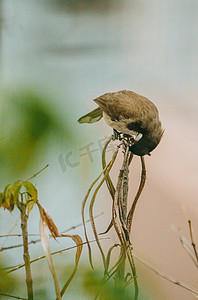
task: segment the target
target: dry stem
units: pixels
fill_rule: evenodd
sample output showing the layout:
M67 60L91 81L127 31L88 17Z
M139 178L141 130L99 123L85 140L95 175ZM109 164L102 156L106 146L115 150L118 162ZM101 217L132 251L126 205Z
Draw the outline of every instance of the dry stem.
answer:
M191 246L192 244L193 249L197 264L198 264L198 255L195 242L194 243L193 233L191 220L188 220L189 229L191 241Z
M118 266L116 274L116 284L121 284L124 288L125 266L126 258L127 256L132 271L134 283L135 291L134 300L136 300L138 296L138 286L135 266L132 252L132 248L130 244L129 236L130 232L127 227L127 211L128 189L128 182L129 166L132 159L132 156L129 151L129 147L126 145L124 148L124 157L122 167L119 174L115 194L115 198L113 202L113 224L121 243L121 247L120 256L123 260L122 263Z
M142 168L141 179L140 183L139 188L136 195L128 214L127 219L127 227L130 234L131 231L132 223L135 210L135 209L137 205L138 200L141 194L145 184L146 178L146 169L145 164L144 157L141 156L141 164Z
M23 256L25 264L26 279L26 283L28 296L28 300L33 300L33 284L31 272L30 259L28 247L28 235L27 224L28 216L26 213L26 206L24 203L20 202L17 203L18 207L21 213L21 225L23 240L23 246L24 252Z
M113 155L112 159L105 170L103 171L104 175L103 178L99 184L96 188L91 200L89 208L89 213L91 221L91 223L95 238L101 253L105 270L106 273L106 269L105 256L103 250L99 241L99 240L95 224L93 216L93 208L97 194L100 188L104 182L106 178L106 177L109 173L116 159L118 152L118 148Z
M101 181L96 188L89 206L90 219L92 220L93 214L93 208L97 194L103 183L105 180L108 189L113 201L112 206L112 220L105 233L109 231L111 227L114 227L120 242L120 255L118 260L109 271L109 261L112 247L109 251L106 259L98 238L98 234L95 225L94 221L91 221L94 234L103 259L105 270L103 281L103 284L115 274L116 284L120 285L123 289L124 294L124 288L128 283L125 278L125 264L127 258L132 272L130 282L133 278L134 288L134 295L133 299L137 300L138 296L138 286L135 266L130 239L131 224L134 214L135 208L144 186L146 177L146 172L144 158L141 156L142 168L142 173L140 185L138 191L128 215L127 216L127 211L129 171L129 166L134 155L129 150L129 146L131 145L131 141L127 137L123 137L121 145L118 148L123 145L124 156L122 166L119 173L117 184L115 188L110 177L109 172L115 159L115 152L110 163L107 166L105 156L107 147L113 138L111 137L104 146L102 157L103 173L104 175ZM87 200L92 188L99 179L102 174L93 182L84 199L82 205L82 214L86 240L88 241L84 219L84 211ZM100 291L96 295L96 299Z

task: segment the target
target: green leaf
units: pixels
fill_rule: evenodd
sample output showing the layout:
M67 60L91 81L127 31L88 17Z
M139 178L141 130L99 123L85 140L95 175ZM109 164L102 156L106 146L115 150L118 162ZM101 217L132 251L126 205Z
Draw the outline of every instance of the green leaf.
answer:
M1 191L0 194L0 208L2 206L4 195Z
M20 192L20 190L22 186L23 182L22 180L19 180L13 183L13 193L14 203L15 205L18 200Z
M20 180L17 181L12 184L9 184L5 187L3 195L2 203L1 204L4 208L9 210L10 212L14 209L14 205L15 205L18 199L20 191L22 185L22 181Z
M38 194L37 190L33 184L30 182L26 181L22 183L24 184L23 185L26 189L26 198L25 196L26 200L27 210L27 214L28 216L30 212L34 206L35 202L36 203L38 199Z
M34 202L30 200L27 204L27 215L29 216L30 211L31 211L34 206L35 203Z

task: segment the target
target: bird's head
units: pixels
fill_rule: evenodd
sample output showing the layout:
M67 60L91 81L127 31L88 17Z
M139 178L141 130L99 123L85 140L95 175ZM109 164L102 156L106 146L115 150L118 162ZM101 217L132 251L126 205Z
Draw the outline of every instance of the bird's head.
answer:
M161 136L160 136L157 138L153 139L153 137L151 137L144 135L140 140L136 142L131 146L129 147L129 151L130 151L134 154L138 156L151 155L150 152L154 150L157 146L159 143L161 139Z

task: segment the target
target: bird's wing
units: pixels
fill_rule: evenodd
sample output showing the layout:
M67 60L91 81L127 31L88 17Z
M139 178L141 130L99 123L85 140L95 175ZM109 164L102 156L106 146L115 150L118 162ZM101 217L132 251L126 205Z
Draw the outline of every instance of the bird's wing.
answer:
M102 118L103 114L103 112L101 108L99 107L97 108L96 109L81 117L78 121L80 123L94 123L98 121Z
M158 111L155 105L151 101L144 97L131 91L122 90L118 92L112 93L108 93L101 96L94 100L105 113L113 120L119 120L124 118L132 120L135 122L142 121L143 125L148 122L158 117Z

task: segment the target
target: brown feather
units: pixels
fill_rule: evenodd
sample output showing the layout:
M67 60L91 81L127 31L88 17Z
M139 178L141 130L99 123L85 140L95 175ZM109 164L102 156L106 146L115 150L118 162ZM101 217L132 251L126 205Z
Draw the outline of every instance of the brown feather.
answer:
M129 119L133 119L135 122L141 119L143 123L147 123L151 120L158 116L158 111L155 105L151 101L146 98L131 91L122 90L118 92L105 94L93 100L98 104L98 105L107 115L111 117L112 121L115 120L119 120L122 118Z

